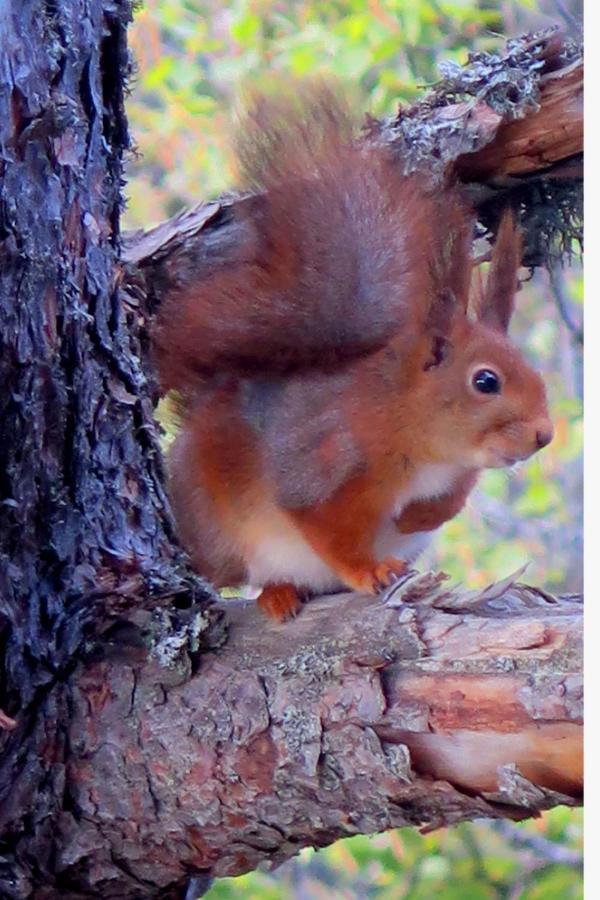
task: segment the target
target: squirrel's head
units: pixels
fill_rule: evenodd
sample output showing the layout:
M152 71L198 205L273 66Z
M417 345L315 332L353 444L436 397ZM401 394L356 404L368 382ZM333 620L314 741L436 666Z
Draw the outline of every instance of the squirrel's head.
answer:
M427 428L431 450L435 452L437 443L445 459L450 445L458 460L480 468L509 466L530 456L551 442L554 429L548 414L545 388L542 380L507 336L507 331L513 309L517 270L521 259L521 240L512 215L506 214L499 229L486 286L478 301L475 321L468 318L464 304L459 302L451 291L442 292L433 299L421 377L430 410L436 409Z
M441 452L445 454L450 441L458 460L478 468L509 466L530 456L548 444L553 436L553 427L549 417L543 381L506 336L480 321L470 322L465 319L455 323L443 351L444 358L424 371L428 394L436 413L432 420L432 438L439 440Z

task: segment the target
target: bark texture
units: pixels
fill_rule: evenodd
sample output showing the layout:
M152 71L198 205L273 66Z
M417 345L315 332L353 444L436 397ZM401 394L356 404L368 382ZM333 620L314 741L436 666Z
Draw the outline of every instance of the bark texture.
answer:
M148 313L176 281L208 272L246 239L237 201L217 202L183 214L146 235L131 237L120 265L119 213L123 155L128 141L122 101L128 66L125 37L130 6L110 0L10 1L0 6L0 441L0 581L2 670L1 705L7 714L0 737L0 896L8 898L176 898L213 875L233 874L286 859L306 844L324 845L343 835L407 824L435 826L481 815L521 818L558 802L579 803L581 792L580 605L507 583L482 596L449 591L434 577L411 579L383 601L347 595L313 601L295 622L275 627L242 601L208 607L211 590L189 571L177 545L163 486L147 340ZM500 139L511 118L501 115L474 150ZM231 623L229 642L219 651L225 612ZM496 162L481 176L493 180L500 171Z
M165 500L151 393L142 368L137 310L121 303L117 292L122 163L128 140L123 100L128 67L126 31L130 4L96 0L23 3L13 0L0 8L0 359L0 597L2 648L1 707L19 720L15 730L1 732L0 816L3 850L0 862L0 895L27 896L28 887L51 865L51 838L57 804L63 804L69 701L68 679L88 637L112 625L134 598L140 625L150 630L152 610L185 589L185 604L209 594L183 565Z
M583 177L583 62L579 58L570 64L545 74L540 79L539 109L524 118L498 123L498 128L493 139L479 150L461 156L456 163L456 169L463 179L472 182L494 181L498 184L509 185L512 178L544 174L554 179L569 177ZM483 110L477 110L474 115L483 114Z
M581 605L577 597L557 599L509 581L482 593L448 589L431 575L411 579L386 600L346 594L311 601L297 619L283 627L267 623L253 602L225 601L231 626L226 647L203 656L199 672L192 679L185 655L169 671L152 661L99 657L76 675L69 739L71 754L65 780L70 803L56 822L57 874L63 897L141 898L182 896L186 876L236 875L262 865L277 865L307 845L324 846L341 837L407 825L434 827L480 816L522 819L558 803L578 804L582 788Z

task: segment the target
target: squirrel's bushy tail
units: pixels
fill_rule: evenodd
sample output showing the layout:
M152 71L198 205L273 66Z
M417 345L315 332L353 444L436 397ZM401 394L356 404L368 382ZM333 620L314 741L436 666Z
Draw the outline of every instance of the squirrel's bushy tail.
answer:
M466 305L470 275L471 218L455 188L429 185L423 175L404 175L402 162L391 148L358 137L348 108L330 85L317 82L274 97L255 96L239 125L235 145L241 188L255 192L232 206L225 205L198 249L186 244L170 262L169 286L155 329L156 354L163 387L189 393L195 383L219 373L281 373L312 367L334 368L358 356L377 350L395 335L417 333L439 283L452 290Z

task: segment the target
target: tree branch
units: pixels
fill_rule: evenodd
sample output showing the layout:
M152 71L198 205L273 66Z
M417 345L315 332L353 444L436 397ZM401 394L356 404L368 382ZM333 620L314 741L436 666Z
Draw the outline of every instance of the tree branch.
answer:
M542 76L539 85L539 108L523 118L511 120L501 118L492 140L476 152L463 154L456 160L456 170L464 181L481 183L510 184L510 179L524 176L549 177L553 179L583 178L583 62L578 60L570 65ZM484 111L476 108L471 114L477 117L490 114L489 108Z
M465 182L482 223L493 233L507 203L527 208L522 222L528 233L524 262L529 266L544 263L558 234L567 250L573 240L580 240L577 209L583 172L583 59L572 51L566 58L562 36L552 33L546 37L531 39L517 60L522 67L521 80L507 88L502 76L515 68L515 52L495 61L495 74L502 91L501 98L488 90L486 69L478 75L477 60L412 108L400 110L395 118L380 122L372 119L368 127L369 138L395 144L411 166L423 166L442 177L449 167ZM261 207L252 205L252 198L229 196L206 204L201 203L148 231L125 234L122 259L126 266L126 282L130 288L141 280L151 297L150 307L161 302L161 294L189 278L205 278L211 267L241 253L245 242L251 239L249 220ZM453 95L469 90L473 95L459 102L450 102ZM512 88L519 101L508 105L504 95Z
M61 822L65 885L84 871L89 888L102 882L105 897L138 897L140 881L148 885L146 896L177 896L187 875L233 876L267 863L277 865L307 845L324 846L343 836L411 825L433 828L476 817L523 819L558 803L580 803L582 722L580 662L581 606L578 597L553 598L510 580L483 593L450 589L430 575L412 578L384 600L346 593L309 602L300 617L282 627L266 621L252 601L223 601L231 625L228 643L220 651L204 655L198 675L190 679L187 658L169 672L152 661L116 661L116 649L77 675L67 791L69 801Z

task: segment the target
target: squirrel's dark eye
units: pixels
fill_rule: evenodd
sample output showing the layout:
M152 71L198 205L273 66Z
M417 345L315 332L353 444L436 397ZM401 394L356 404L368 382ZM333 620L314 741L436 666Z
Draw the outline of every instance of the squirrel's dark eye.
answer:
M501 389L500 379L496 373L489 369L482 369L473 374L472 383L476 391L486 394L492 394L499 393Z

